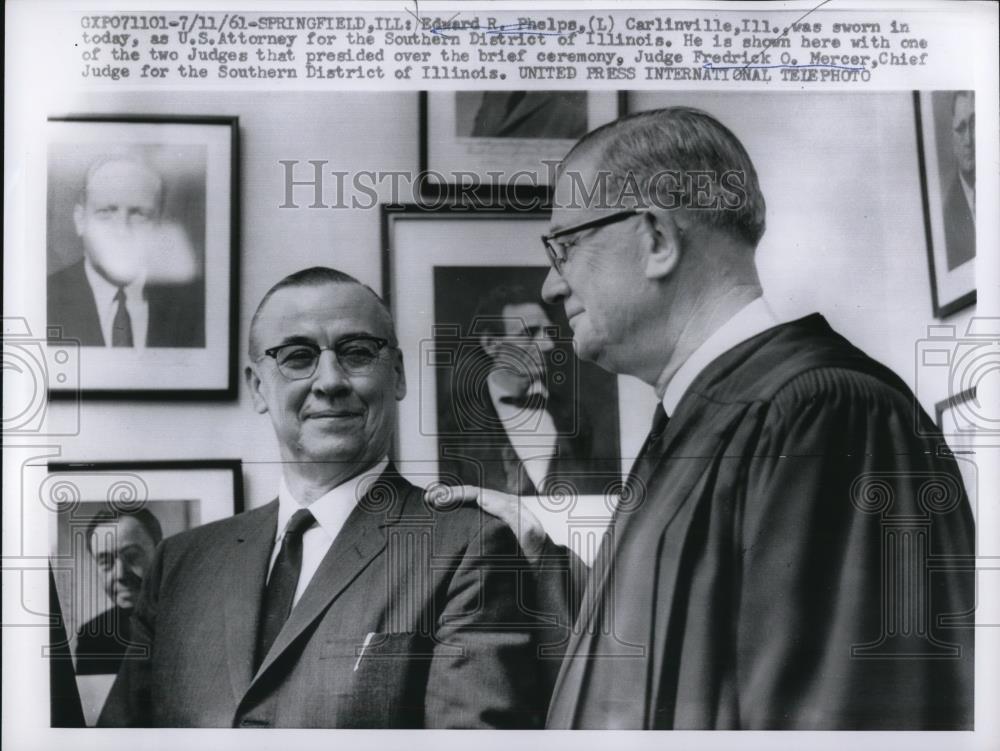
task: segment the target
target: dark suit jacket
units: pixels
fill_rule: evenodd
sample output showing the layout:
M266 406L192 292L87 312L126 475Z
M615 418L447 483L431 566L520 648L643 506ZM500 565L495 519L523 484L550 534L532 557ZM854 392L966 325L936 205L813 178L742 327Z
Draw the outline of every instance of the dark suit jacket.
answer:
M201 284L171 286L147 286L144 291L148 303L149 311L146 347L205 347L205 317L204 294ZM82 260L49 276L47 286L48 327L61 326L61 336L66 339L78 340L82 346L105 346L95 301Z
M946 194L944 223L946 243L946 255L948 270L953 269L975 257L975 222L957 172Z
M525 470L497 414L486 386L486 378L482 380L473 394L465 394L445 405L439 447L442 481L448 484L464 484L488 488L521 495L536 495L539 491ZM550 463L547 484L558 483L555 487L572 487L577 494L605 494L619 480L621 471L619 458L594 436L587 413L587 403L571 404L551 391L546 408L551 415L557 432L556 454Z
M466 506L447 512L429 511L419 490L388 470L353 511L255 675L252 666L263 588L276 529L277 503L168 538L160 546L133 618L133 641L151 646L150 659L127 655L99 721L104 726L229 727L532 727L539 724L545 701L535 696L532 619L518 608L531 600L531 577L510 530L486 514ZM364 652L360 651L368 633L376 635Z
M130 643L131 610L115 606L102 612L80 627L77 635L76 656L76 673L81 674L113 674L118 672L123 657Z
M578 138L587 132L587 98L585 92L529 91L490 91L484 93L474 121L471 136L476 137L549 138Z
M722 354L698 375L671 416L645 498L617 513L597 558L555 688L548 718L548 727L668 729L971 729L973 689L974 530L971 512L954 459L940 455L941 437L901 380L832 331L821 316L815 315L770 329Z

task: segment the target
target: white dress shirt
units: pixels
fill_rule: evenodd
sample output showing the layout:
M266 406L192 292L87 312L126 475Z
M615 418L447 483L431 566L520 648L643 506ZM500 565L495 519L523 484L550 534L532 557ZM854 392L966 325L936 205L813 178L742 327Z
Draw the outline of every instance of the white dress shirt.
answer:
M555 454L557 437L553 418L547 409L528 411L523 408L502 402L500 398L511 395L501 392L488 377L487 382L490 397L499 420L511 445L535 487L541 490L549 470L551 460ZM530 386L526 396L541 394L547 398L547 393L543 385L537 381Z
M309 508L317 522L304 532L302 539L302 563L292 605L297 603L350 514L368 488L385 470L388 464L388 457L384 457L376 465L336 487L308 505L301 504L290 492L283 477L280 485L278 495L279 502L276 538L269 565L268 578L280 550L286 527L292 515L301 508Z
M672 416L684 394L696 378L712 361L738 345L779 324L779 321L763 297L758 297L740 310L721 326L689 356L669 381L663 395L662 402L667 415Z
M103 277L92 265L89 259L84 260L84 269L94 297L102 333L106 347L112 346L112 332L114 319L118 308L118 303L115 299L119 288ZM125 307L130 317L133 342L134 347L145 347L149 313L148 304L144 295L144 280L140 279L123 288L126 296Z

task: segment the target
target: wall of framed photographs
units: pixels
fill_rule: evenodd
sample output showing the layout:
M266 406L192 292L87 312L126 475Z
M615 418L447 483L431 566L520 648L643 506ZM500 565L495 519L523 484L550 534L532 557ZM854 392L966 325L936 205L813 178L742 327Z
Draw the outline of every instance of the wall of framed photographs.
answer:
M61 439L62 455L69 460L184 459L224 454L243 458L249 508L272 498L280 475L276 447L267 419L254 413L241 379L249 317L263 292L282 275L313 264L333 265L382 290L383 286L381 203L413 201L416 197L405 181L394 196L388 182L378 185L368 207L333 209L336 185L329 172L355 173L362 170L416 171L421 164L420 98L417 94L300 92L269 93L269 107L257 107L254 93L110 92L67 102L61 115L76 113L159 116L179 113L239 117L240 272L235 284L240 303L236 330L238 383L234 401L60 401L49 404L48 418L66 428ZM926 410L948 396L946 384L916 382L913 343L925 337L927 324L943 323L961 337L975 309L971 306L938 321L932 312L913 99L909 93L865 94L666 94L647 92L620 97L629 111L679 103L703 107L731 125L745 143L759 169L768 205L768 229L759 253L765 282L780 313L791 316L817 307L842 331L913 385ZM654 401L643 386L622 378L619 387L624 408L620 423L623 456L644 431ZM309 160L320 163L326 207L314 207L315 189L305 184L288 188L288 163L294 181L307 181L315 175ZM44 311L39 311L30 329L44 329ZM814 271L808 278L799 273L805 263ZM416 388L406 399L419 399ZM870 181L855 180L863 172Z

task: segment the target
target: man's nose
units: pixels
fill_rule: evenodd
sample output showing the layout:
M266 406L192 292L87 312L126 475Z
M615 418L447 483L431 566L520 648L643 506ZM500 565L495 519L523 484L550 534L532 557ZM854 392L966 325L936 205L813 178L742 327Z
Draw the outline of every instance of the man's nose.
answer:
M116 557L113 568L114 576L116 580L120 581L124 579L126 574L126 566L124 560L120 557Z
M554 268L550 268L543 284L541 294L543 299L549 304L553 304L559 301L567 295L568 291L568 286L563 276L557 272Z
M341 366L334 352L330 350L324 350L319 353L316 372L313 377L312 386L313 390L328 393L351 388L350 377Z

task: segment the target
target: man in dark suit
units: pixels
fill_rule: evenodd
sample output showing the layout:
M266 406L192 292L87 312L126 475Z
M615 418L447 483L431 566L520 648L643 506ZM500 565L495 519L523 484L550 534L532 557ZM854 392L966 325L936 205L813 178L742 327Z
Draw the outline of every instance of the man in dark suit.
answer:
M971 510L954 460L941 454L942 438L900 378L837 335L818 313L783 324L763 298L753 252L764 231L765 206L752 162L738 139L712 116L694 109L677 107L631 115L587 134L561 163L550 232L544 239L552 267L542 288L545 300L564 304L579 355L613 372L636 376L654 387L660 404L590 574L550 704L548 728L686 729L971 729L973 720L974 531ZM516 499L490 491L467 491L517 529L527 553L545 567L566 558L525 515L515 516ZM599 203L582 198L575 185L591 195L628 196L629 201Z
M500 285L489 292L476 309L470 329L480 347L466 350L465 357L453 371L449 398L441 407L441 433L439 444L442 477L445 481L486 487L521 495L535 495L556 485L577 493L602 493L620 470L616 452L592 430L587 400L579 398L572 372L550 377L553 363L573 356L564 351L552 358L558 347L555 327L536 295L521 285Z
M169 538L158 550L133 619L132 639L139 646L127 655L99 722L112 726L223 727L536 727L545 701L536 696L531 617L519 611L519 602L531 603L530 576L511 530L487 515L461 508L442 513L423 504L422 492L399 475L389 462L397 405L407 388L390 314L380 299L354 278L331 269L313 267L283 279L266 294L252 320L246 383L257 411L270 415L284 463L278 498L261 508Z
M95 563L112 607L95 616L78 629L76 648L76 670L78 674L96 674L117 673L124 655L130 643L132 614L139 597L142 581L152 562L156 547L163 538L161 525L149 509L140 509L133 512L106 510L95 515L89 522L85 531L86 546Z
M78 340L84 346L139 347L204 347L204 284L187 281L169 284L147 278L149 267L146 254L162 248L156 241L160 226L164 194L163 178L146 163L130 158L112 157L99 160L89 167L82 190L74 210L74 224L83 247L83 259L49 275L47 286L48 327L58 327L60 337Z
M975 124L974 91L957 91L952 97L952 117L951 122L952 146L957 169L945 197L944 218L947 266L950 271L975 257Z

